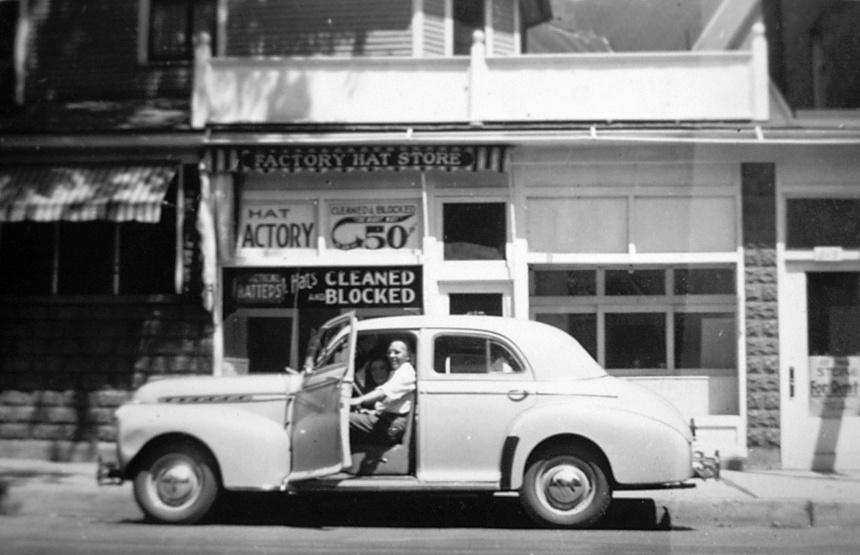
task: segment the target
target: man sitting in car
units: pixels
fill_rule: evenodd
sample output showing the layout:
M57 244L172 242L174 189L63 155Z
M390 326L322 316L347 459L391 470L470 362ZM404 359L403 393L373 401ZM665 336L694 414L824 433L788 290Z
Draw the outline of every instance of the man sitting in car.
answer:
M406 342L398 339L390 343L386 355L391 368L391 374L388 381L366 394L351 399L350 405L357 409L349 414L350 435L352 443L382 443L395 444L400 442L406 429L408 416L414 402L416 383L416 372L412 362L413 356Z

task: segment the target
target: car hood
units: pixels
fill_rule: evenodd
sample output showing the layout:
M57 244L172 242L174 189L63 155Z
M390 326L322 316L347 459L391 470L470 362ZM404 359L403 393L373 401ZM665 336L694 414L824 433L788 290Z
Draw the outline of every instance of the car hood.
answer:
M279 374L260 374L258 375L228 376L201 376L166 378L149 382L138 389L133 395L132 402L139 403L152 403L165 402L185 397L223 397L227 400L241 400L241 396L282 395L297 391L301 383L301 375Z

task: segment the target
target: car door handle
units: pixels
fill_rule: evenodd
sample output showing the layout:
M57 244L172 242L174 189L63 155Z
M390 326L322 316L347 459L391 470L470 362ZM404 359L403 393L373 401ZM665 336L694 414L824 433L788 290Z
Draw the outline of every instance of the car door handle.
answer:
M529 391L520 389L516 389L514 390L510 390L506 395L513 401L518 402L523 400L527 398L529 394Z

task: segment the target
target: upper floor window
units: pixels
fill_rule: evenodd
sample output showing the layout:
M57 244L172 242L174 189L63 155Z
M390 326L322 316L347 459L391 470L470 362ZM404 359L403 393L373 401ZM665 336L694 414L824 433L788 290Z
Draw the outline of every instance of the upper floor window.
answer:
M803 0L764 0L763 4L770 51L770 70L773 79L779 87L789 105L796 110L848 110L860 109L860 33L856 32L860 24L860 3L852 0L815 1Z
M693 47L718 3L707 0L645 0L618 2L602 0L521 0L520 11L522 49L523 53L616 52L661 51L686 51Z
M444 203L443 208L443 224L444 260L505 260L505 249L507 234L505 203L498 203Z
M217 10L217 0L149 0L148 61L183 61L192 59L194 50L194 37L203 32L208 32L212 40L213 53L215 49Z
M466 55L470 54L473 41L472 37L475 30L483 30L485 25L484 0L453 0L453 17L454 55Z

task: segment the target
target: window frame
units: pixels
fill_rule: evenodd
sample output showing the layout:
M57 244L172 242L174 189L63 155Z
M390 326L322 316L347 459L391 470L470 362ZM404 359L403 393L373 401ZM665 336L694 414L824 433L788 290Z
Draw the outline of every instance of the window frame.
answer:
M596 359L610 374L618 376L666 376L712 374L727 374L736 375L740 369L740 351L737 347L735 368L677 368L675 360L675 315L680 313L687 314L721 314L726 313L734 315L736 335L742 327L738 305L740 297L737 291L739 266L732 264L714 263L702 264L671 263L661 264L636 265L634 270L664 270L664 295L634 296L606 295L605 276L607 270L631 269L630 265L613 264L601 265L563 265L529 264L529 289L530 319L536 320L539 314L596 314ZM666 368L606 368L607 352L606 314L663 313L664 319ZM675 270L708 268L721 269L732 269L735 273L735 294L676 295L674 285ZM596 294L592 296L535 296L535 271L570 271L587 270L594 271L596 276Z
M459 380L482 381L509 380L520 381L534 379L532 371L521 351L513 344L505 338L491 332L479 330L465 330L443 329L434 332L431 338L432 352L428 358L429 362L427 370L422 374L425 379L438 380ZM509 354L515 358L521 369L520 371L510 372L462 373L451 373L437 372L435 365L436 359L436 344L438 339L451 336L462 338L475 338L487 342L494 342L502 346Z
M144 65L148 64L169 65L185 65L194 63L194 48L192 36L191 54L190 58L175 58L163 59L151 57L150 48L151 41L150 26L152 17L152 0L138 0L137 58L139 64ZM212 0L215 4L216 19L214 27L216 36L212 36L213 56L224 56L226 51L225 37L228 11L227 6L228 0ZM190 4L198 0L184 0Z

